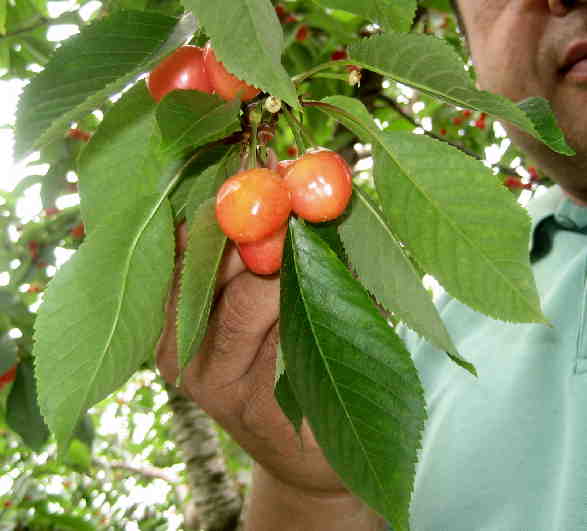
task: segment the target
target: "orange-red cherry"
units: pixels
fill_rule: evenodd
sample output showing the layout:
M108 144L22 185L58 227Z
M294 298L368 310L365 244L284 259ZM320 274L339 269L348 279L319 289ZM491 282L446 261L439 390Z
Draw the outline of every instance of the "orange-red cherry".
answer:
M7 371L0 375L0 389L1 389L11 382L12 382L16 379L17 369L17 364L15 364L7 370Z
M311 222L323 222L335 219L343 213L347 206L352 194L352 173L351 169L344 159L334 151L323 149L313 149L308 151L291 165L285 175L284 180L292 195L292 210L301 217Z
M278 231L286 223L291 211L291 198L290 193L282 178L274 171L264 168L257 168L240 172L228 179L222 186L218 192L216 200L216 216L222 230L229 238L238 243L247 243L259 241Z
M213 88L205 69L204 62L204 49L194 46L182 46L160 63L148 76L147 85L152 97L158 102L168 93L174 90L196 90L207 93L212 94Z
M218 60L209 42L204 51L204 61L207 74L215 93L225 100L232 100L238 96L243 101L248 101L255 97L260 91L256 88L249 85L232 74L226 69L223 63Z
M260 241L249 243L237 243L237 248L241 258L250 271L260 275L270 275L276 273L281 268L283 255L284 244L287 231L287 223L275 233Z

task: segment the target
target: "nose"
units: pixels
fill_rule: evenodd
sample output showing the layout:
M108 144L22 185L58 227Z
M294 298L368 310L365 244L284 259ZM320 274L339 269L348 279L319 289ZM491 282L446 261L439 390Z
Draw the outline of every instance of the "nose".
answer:
M580 5L587 5L587 0L548 0L549 10L556 16L565 16L570 11Z

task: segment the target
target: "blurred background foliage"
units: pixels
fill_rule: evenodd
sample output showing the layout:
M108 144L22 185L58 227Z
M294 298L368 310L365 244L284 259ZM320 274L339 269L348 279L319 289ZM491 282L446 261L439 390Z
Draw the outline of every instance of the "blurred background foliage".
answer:
M182 525L182 513L191 493L186 487L186 466L171 429L173 415L164 386L150 365L121 390L94 408L78 428L77 436L66 458L61 462L37 408L31 356L34 317L48 281L83 241L84 231L78 208L76 158L108 110L108 102L76 124L58 140L27 159L26 176L17 183L3 175L0 184L0 426L0 529L60 530L77 529L176 529ZM512 146L502 126L485 116L439 102L413 90L364 71L360 87L350 87L347 72L343 68L339 74L317 75L303 85L304 95L317 99L335 93L359 96L385 130L409 130L441 139L486 162L500 180L524 201L549 180ZM18 80L24 83L43 68L61 39L78 31L80 27L120 9L146 10L174 16L183 12L179 0L0 0L0 77L3 82ZM346 57L346 46L355 39L377 33L379 28L352 14L325 9L311 0L274 2L287 39L283 62L293 76L323 62ZM354 136L310 107L305 118L315 144L338 150L356 166L358 183L370 186L370 146L359 144ZM449 42L469 65L466 47L450 11L448 0L421 0L413 30L434 35ZM245 454L216 427L228 471L243 492L249 483L250 464ZM278 129L271 144L282 160L297 155L290 131ZM22 206L34 195L41 209L32 213ZM197 33L193 42L203 44L207 36ZM2 146L4 159L12 157L9 146ZM11 122L0 126L11 129Z

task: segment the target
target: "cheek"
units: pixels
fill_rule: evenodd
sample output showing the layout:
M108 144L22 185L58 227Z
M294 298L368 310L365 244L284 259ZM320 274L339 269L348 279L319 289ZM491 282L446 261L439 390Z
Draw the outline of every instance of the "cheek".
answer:
M541 60L540 41L538 37L544 30L544 19L530 16L514 18L510 14L510 18L506 18L492 26L492 30L484 34L483 38L473 43L472 49L476 71L478 76L478 84L482 89L498 93L515 101L519 101L531 96L540 96L547 97L552 88L545 83L549 78L545 77L547 73L541 70L541 65L548 64Z

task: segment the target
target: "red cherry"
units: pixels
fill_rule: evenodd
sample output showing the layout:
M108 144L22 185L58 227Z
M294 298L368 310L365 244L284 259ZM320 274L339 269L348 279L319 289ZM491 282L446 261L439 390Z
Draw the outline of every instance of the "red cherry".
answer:
M294 23L298 22L298 17L292 14L291 14L287 16L284 21L285 24Z
M528 167L528 169L532 183L540 180L540 177L538 172L536 168L532 166Z
M32 283L31 283L27 291L29 293L37 293L41 292L43 288L42 287L39 283L34 282Z
M82 130L74 128L68 131L68 137L74 140L77 140L87 142L91 139L91 134Z
M286 224L275 233L260 241L249 243L237 243L237 248L241 258L250 271L260 275L270 275L275 273L281 268L282 262L284 243L287 231L287 224Z
M298 150L297 146L293 145L291 145L287 148L287 152L288 156L293 157L297 157L298 155Z
M452 118L452 123L457 126L462 124L463 122L463 118L457 116Z
M39 242L35 241L36 240L32 240L28 242L27 241L27 245L29 252L30 255L33 260L37 258L39 254L39 250L40 246Z
M215 93L216 93L225 100L231 100L239 96L242 101L247 101L253 99L260 91L256 88L249 85L232 74L226 69L222 62L219 62L209 42L204 50L204 62L208 77Z
M279 19L282 19L288 15L288 11L283 4L277 4L275 7L275 11Z
M9 500L5 500L3 504L4 508L8 509L12 507L13 506L13 502Z
M511 176L506 178L504 182L505 186L509 188L510 190L517 189L531 189L532 187L530 183L523 183L520 178Z
M344 159L334 151L322 149L308 150L302 157L294 162L285 175L284 180L292 194L292 210L304 219L313 222L322 222L335 219L345 210L352 195L352 173L351 169Z
M302 42L304 41L309 37L310 31L308 26L304 24L297 29L295 36L295 38L298 42Z
M344 60L348 58L348 53L343 48L342 50L338 50L334 51L331 55L331 60L334 61L340 60Z
M264 168L258 168L237 173L227 180L218 191L216 202L216 214L220 227L229 238L238 243L248 243L261 240L273 234L285 224L291 211L291 200L290 193L282 178L274 171Z
M184 46L179 48L173 53L161 62L149 75L147 82L148 88L153 98L158 102L168 93L174 90L196 90L211 94L213 90L204 66L203 49L195 46Z
M461 112L463 113L461 113L464 118L470 118L472 114L472 111L467 109L466 109Z
M445 136L447 134L447 130L445 128L441 128L443 129L439 129L441 130L439 131L440 135Z
M0 390L4 387L9 383L14 381L16 377L17 369L17 364L15 364L5 372L4 373L0 375Z
M70 234L74 239L80 239L84 237L85 233L85 228L83 223L80 223L71 229Z

